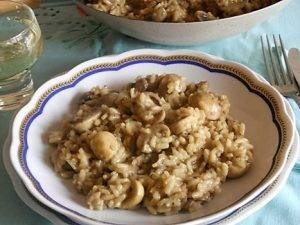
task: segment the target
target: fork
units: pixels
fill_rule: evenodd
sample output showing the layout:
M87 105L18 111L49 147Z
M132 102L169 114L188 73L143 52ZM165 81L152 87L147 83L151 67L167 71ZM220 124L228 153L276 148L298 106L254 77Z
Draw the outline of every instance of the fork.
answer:
M272 35L273 42L269 39L272 39L267 35L263 35L261 38L261 42L264 59L269 78L270 84L274 87L284 96L293 99L298 105L300 107L299 87L294 77L294 75L289 65L286 53L282 39L280 35Z

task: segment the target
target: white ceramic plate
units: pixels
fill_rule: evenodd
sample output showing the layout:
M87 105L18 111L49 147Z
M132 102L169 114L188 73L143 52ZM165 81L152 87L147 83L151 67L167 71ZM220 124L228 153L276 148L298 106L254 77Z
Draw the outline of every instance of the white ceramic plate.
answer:
M130 36L150 42L168 45L179 45L183 46L201 43L221 39L248 31L252 27L267 20L271 17L275 15L285 7L291 0L284 0L265 8L246 14L229 18L211 21L184 23L163 23L146 21L132 20L123 17L119 17L98 11L85 5L82 0L76 0L78 5L86 14L91 15L95 19L109 26L113 29Z
M230 215L224 217L217 222L219 224L235 224L241 221L250 215L257 211L264 206L275 197L284 186L293 167L297 158L297 152L299 155L299 134L295 129L295 137L294 142L283 170L274 182L265 190L255 198ZM58 213L42 204L35 199L28 191L17 174L12 165L10 161L9 154L9 149L11 141L11 136L9 131L9 135L6 140L4 144L2 152L3 156L3 161L6 169L13 184L15 190L23 202L33 210L49 220L56 225L77 225L78 223ZM291 107L285 99L289 115L293 118L293 113Z
M204 54L188 51L137 50L114 56L98 58L79 65L65 75L50 80L37 90L31 101L18 112L13 125L12 140L10 151L11 160L14 167L30 192L39 200L49 207L75 220L88 224L139 224L147 222L147 224L197 224L211 222L232 212L251 200L276 179L284 165L294 136L293 125L280 94L272 87L258 80L252 72L242 65L218 59ZM224 184L222 194L218 195L200 211L189 214L181 214L163 217L150 215L144 211L108 210L100 211L92 211L87 209L84 203L84 197L76 193L70 182L60 179L50 167L48 145L41 140L44 133L70 111L74 103L74 99L94 86L107 84L116 87L132 81L137 75L145 75L153 73L177 73L185 76L191 81L208 80L213 91L225 94L229 97L231 104L231 114L236 118L245 122L247 129L246 135L255 146L255 161L251 170L246 175L239 179L229 181Z

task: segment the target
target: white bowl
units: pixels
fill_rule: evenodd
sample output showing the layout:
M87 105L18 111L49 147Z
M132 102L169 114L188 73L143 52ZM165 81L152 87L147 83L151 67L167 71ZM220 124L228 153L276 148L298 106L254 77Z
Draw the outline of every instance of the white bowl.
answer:
M80 64L65 75L53 79L47 82L37 90L32 99L25 107L21 109L14 120L12 134L12 142L10 150L10 158L15 169L32 195L49 207L75 220L87 224L153 224L199 224L212 222L232 212L251 200L275 180L283 168L294 137L293 125L280 94L275 89L259 80L255 74L242 65L222 60L204 54L188 51L137 50L113 56L99 58ZM95 86L107 84L110 86L117 87L131 81L138 75L145 75L155 73L175 73L185 76L191 81L208 80L213 91L227 95L231 103L231 114L238 119L245 122L247 130L246 135L255 146L255 159L252 167L249 172L239 179L227 181L222 187L223 191L199 211L190 214L186 213L170 216L154 216L143 210L136 211L116 210L92 211L87 209L84 203L84 197L76 193L70 181L60 179L53 170L49 162L49 156L48 145L42 141L43 135L61 119L72 110L78 96Z
M177 45L184 46L197 44L221 39L242 33L263 22L275 15L285 7L291 0L283 0L275 4L253 12L238 16L217 20L200 22L180 23L174 23L156 22L135 20L127 19L128 18L114 16L94 9L85 5L82 0L76 0L77 5L87 14L91 16L96 20L107 25L115 30L138 39L150 42L168 45Z

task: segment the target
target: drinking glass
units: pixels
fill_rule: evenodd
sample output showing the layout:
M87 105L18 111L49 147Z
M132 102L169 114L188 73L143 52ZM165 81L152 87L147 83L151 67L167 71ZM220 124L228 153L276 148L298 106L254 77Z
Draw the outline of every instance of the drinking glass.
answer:
M31 75L31 69L34 64L42 52L43 45L41 31L32 9L26 5L20 2L4 0L0 0L0 5L0 110L10 110L15 109L29 100L33 93L33 83Z

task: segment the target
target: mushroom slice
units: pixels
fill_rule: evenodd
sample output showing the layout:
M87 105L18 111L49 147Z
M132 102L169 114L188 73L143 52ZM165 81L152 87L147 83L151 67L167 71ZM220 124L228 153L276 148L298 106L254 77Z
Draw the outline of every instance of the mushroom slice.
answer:
M133 180L131 183L131 190L128 194L126 199L122 202L121 207L121 208L126 209L131 209L135 207L143 200L144 194L144 188L141 182L137 180Z
M158 75L149 75L145 77L139 77L134 84L135 89L140 92L149 91L153 91L157 89L159 77Z
M106 162L113 158L113 157L117 152L120 147L120 144L119 144L117 139L116 138L112 133L106 131L102 131L98 133L97 133L90 143L91 148L97 158L102 160Z
M167 74L169 75L165 75L160 82L158 89L159 94L165 96L163 95L174 93L174 92L178 93L183 92L185 91L187 86L186 85L185 77L183 77L173 74Z
M170 130L175 134L180 134L186 132L190 132L194 129L198 127L203 123L205 119L205 115L203 111L196 108L189 107L187 108L181 108L175 111L175 113L179 119L170 125Z
M218 97L211 93L196 93L189 96L189 104L194 107L198 107L200 109L204 110L206 117L210 120L218 120L220 117L222 113L222 108L220 104L219 103Z
M136 117L140 118L143 122L150 124L159 123L163 121L165 117L165 112L163 106L165 104L166 104L164 100L160 98L157 94L150 92L144 92L139 94L138 94L133 101L132 110Z
M79 132L82 133L88 130L92 127L94 122L98 119L101 114L101 113L100 109L89 114L81 120L77 122L74 123L74 129Z
M151 128L152 132L157 136L162 137L167 137L171 135L171 133L169 127L164 124L155 124L157 125L153 125Z

